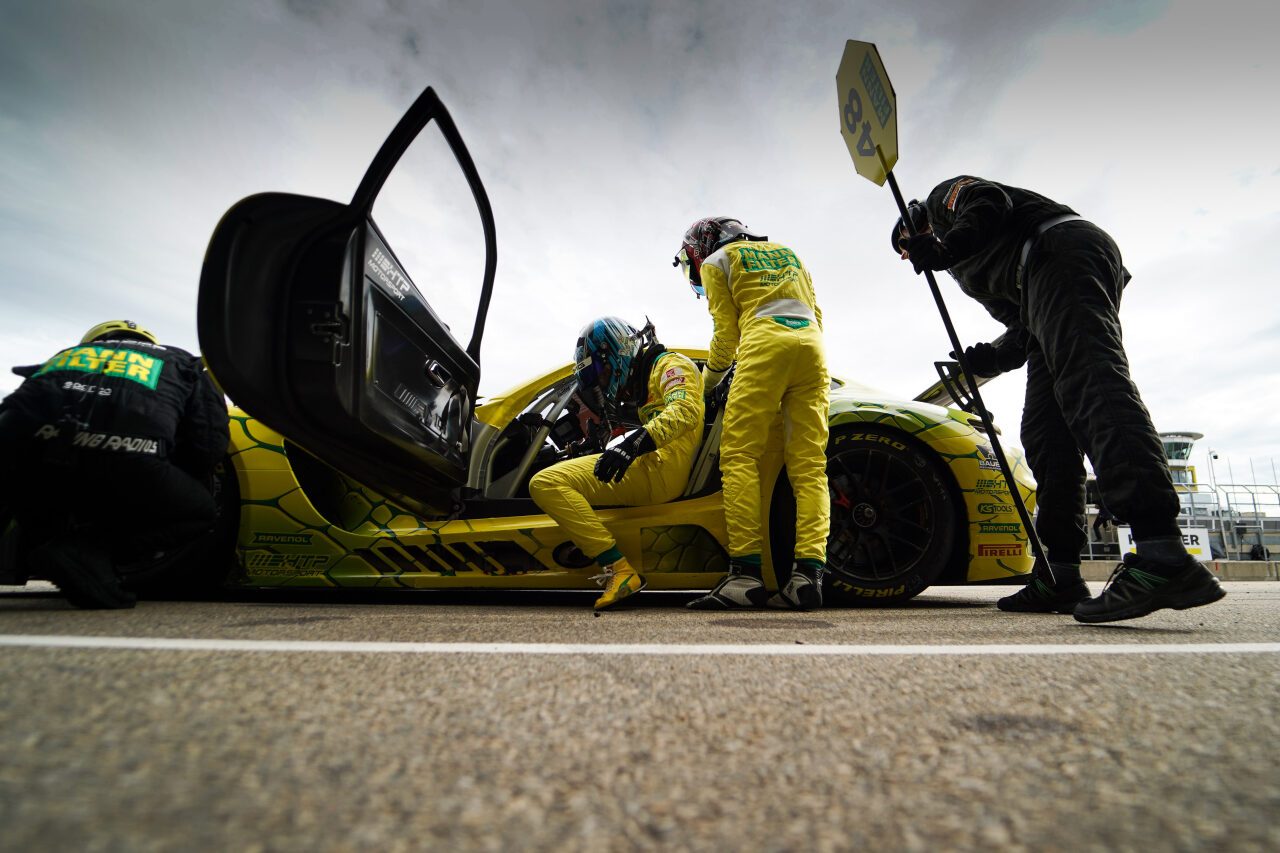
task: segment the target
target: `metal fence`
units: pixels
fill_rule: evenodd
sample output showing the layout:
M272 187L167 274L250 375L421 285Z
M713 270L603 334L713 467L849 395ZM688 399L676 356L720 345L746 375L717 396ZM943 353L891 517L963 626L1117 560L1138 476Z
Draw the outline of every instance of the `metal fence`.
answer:
M1208 528L1213 556L1218 559L1265 560L1280 555L1280 486L1272 484L1219 484L1215 487L1203 484L1176 484L1182 506L1179 521L1180 526ZM1082 553L1082 559L1119 559L1120 551L1114 527L1096 529L1092 527L1099 508L1089 506L1090 535L1088 544Z

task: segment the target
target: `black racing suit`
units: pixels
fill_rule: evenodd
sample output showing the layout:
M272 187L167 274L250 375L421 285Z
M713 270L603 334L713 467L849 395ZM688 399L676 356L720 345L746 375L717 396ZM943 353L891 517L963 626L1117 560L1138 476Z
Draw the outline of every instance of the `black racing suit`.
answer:
M72 536L86 547L105 546L116 561L145 561L163 551L197 545L216 519L216 507L209 486L213 469L227 452L228 418L224 400L207 377L198 358L180 349L137 341L107 340L67 348L38 367L16 371L27 376L22 385L0 403L0 475L3 497L20 524L23 553L52 540Z
M935 186L926 203L930 225L954 260L948 269L965 293L980 302L1008 331L994 342L1005 370L1020 365L1025 351L1028 374L1021 436L1039 490L1037 529L1051 562L1077 563L1086 541L1084 452L1092 460L1104 505L1131 524L1135 539L1177 536L1178 501L1161 443L1130 374L1118 314L1122 293L1129 279L1119 249L1108 233L1079 217L1039 230L1054 219L1074 215L1074 210L1033 192L969 176L960 176Z

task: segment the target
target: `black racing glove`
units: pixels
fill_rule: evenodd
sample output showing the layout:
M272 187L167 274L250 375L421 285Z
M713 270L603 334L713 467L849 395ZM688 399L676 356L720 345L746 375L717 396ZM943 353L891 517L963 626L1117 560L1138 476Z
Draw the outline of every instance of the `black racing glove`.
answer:
M736 361L730 367L717 384L711 388L706 389L704 397L707 407L714 410L724 407L727 401L736 369Z
M1000 375L1003 371L999 365L999 354L995 346L985 342L964 348L965 360L969 370L975 377L992 377ZM950 355L956 358L954 350Z
M594 473L597 479L605 483L621 481L627 470L634 460L644 454L656 450L657 446L645 428L638 428L625 436L622 441L602 453L594 468Z
M919 234L902 239L902 245L917 274L927 270L935 271L947 269L954 263L954 259L946 244L931 233L917 233Z
M994 377L1022 366L1026 362L1025 343L1021 338L1011 341L1005 340L994 343L981 343L965 348L965 359L971 372L977 377ZM953 351L951 357L956 357Z

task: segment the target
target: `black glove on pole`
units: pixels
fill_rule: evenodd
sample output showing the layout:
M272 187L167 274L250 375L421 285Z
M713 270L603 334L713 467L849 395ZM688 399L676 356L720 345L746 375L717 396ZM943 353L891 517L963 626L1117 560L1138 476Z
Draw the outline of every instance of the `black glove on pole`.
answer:
M992 419L982 400L977 382L972 382L972 397L982 421L1022 523L1026 530L1034 558L1043 564L1052 582L1056 582L1052 569L1046 557L999 441ZM964 348L960 342L939 288L931 270L926 267L923 271L945 326L957 360L965 374L973 377ZM887 170L886 177L900 212L901 219L908 231L907 243L917 236L905 202L892 172ZM921 272L921 266L916 266L917 272Z
M907 253L917 274L925 271L942 270L949 268L954 260L945 243L931 233L927 234L912 234L903 242L903 246Z
M597 461L594 470L595 477L602 482L619 482L632 462L641 455L658 449L652 438L644 428L638 428L627 435L614 447L606 449Z
M1000 355L996 347L990 343L983 342L964 349L965 357L975 377L991 378L1006 372L1000 362ZM959 360L955 351L948 354L954 359Z

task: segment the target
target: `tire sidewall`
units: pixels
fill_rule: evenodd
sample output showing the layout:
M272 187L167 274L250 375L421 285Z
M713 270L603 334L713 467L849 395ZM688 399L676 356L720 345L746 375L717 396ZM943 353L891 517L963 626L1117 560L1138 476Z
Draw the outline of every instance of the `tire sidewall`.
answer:
M927 505L934 536L925 551L906 569L888 578L860 577L843 566L829 563L825 587L834 600L856 604L887 604L908 600L935 582L943 572L952 553L958 526L956 519L956 499L949 473L932 449L901 431L883 425L854 423L832 428L827 450L829 476L834 461L843 454L872 451L886 454L905 465L922 481L928 498ZM852 525L852 510L841 507L832 500L831 543L841 533L842 525ZM849 513L849 517L841 517L839 513Z

